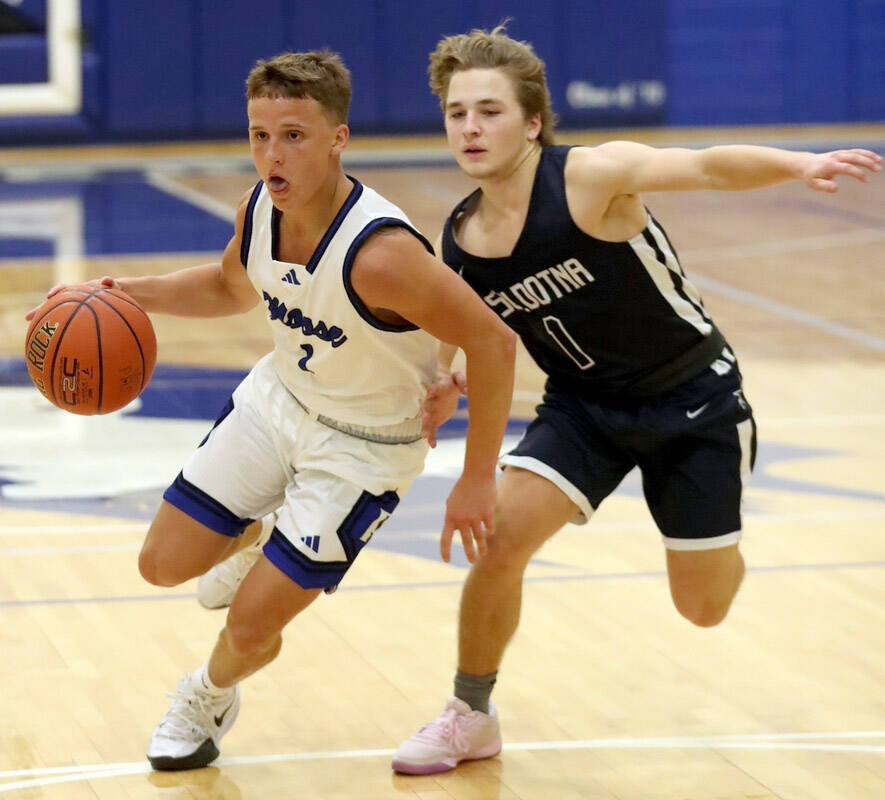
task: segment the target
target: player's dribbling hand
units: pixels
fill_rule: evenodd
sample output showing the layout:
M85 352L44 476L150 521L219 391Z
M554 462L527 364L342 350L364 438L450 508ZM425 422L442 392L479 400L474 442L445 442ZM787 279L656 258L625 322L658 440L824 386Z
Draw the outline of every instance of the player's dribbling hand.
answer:
M109 276L105 276L101 278L75 284L58 284L54 286L47 292L46 299L48 299L62 291L72 288L87 286L101 286L107 288L119 288L115 280ZM42 304L42 303L28 311L25 316L26 320L30 321Z
M456 371L451 374L439 379L429 387L422 408L422 436L429 444L431 448L435 448L437 443L436 434L439 427L452 417L456 410L459 395L467 395L467 388L466 375L460 371Z
M847 149L812 155L803 171L803 180L812 189L834 194L839 188L835 178L840 175L847 175L863 182L869 181L869 174L881 171L882 157L872 151L861 149Z
M468 560L471 564L488 552L488 537L494 534L494 517L496 494L494 475L485 480L469 479L462 475L448 497L446 508L446 516L440 543L441 556L445 562L450 562L452 540L456 529L460 533L463 547Z

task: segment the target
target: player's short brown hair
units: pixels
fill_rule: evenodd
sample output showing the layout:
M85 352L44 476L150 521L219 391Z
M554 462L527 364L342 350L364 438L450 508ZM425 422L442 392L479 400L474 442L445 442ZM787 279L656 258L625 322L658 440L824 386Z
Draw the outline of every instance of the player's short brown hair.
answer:
M489 31L475 29L468 34L453 35L441 39L430 58L429 71L431 91L439 97L444 111L450 81L454 73L471 69L499 69L512 79L517 98L527 120L540 113L541 129L538 140L543 145L553 144L556 116L553 112L550 95L546 80L544 62L538 57L529 43L515 40L508 36L502 24Z
M283 97L297 99L309 97L317 101L335 122L341 124L346 123L352 92L350 74L338 54L325 50L296 53L285 53L268 60L259 60L249 74L246 83L247 100L263 97Z

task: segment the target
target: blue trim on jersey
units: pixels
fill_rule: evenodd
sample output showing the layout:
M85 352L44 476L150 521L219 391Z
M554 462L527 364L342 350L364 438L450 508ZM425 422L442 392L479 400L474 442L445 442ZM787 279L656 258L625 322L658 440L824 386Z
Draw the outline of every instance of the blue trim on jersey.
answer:
M172 484L164 492L163 499L203 525L220 534L234 538L238 537L254 520L247 518L239 518L216 500L188 481L179 473Z
M246 209L241 240L241 245L240 258L242 266L247 269L253 223L253 219L254 209L263 186L263 181L259 181L254 188Z
M263 551L266 557L279 569L302 588L332 590L337 586L361 550L367 543L362 538L371 525L378 520L382 513L392 514L401 499L394 490L376 496L364 490L336 532L346 555L346 559L342 561L315 561L293 545L280 530L275 527Z
M231 412L234 407L233 396L231 395L228 399L220 414L215 421L212 427L197 447L202 447L210 437L212 433Z
M359 199L363 192L363 185L357 180L350 176L345 176L354 184L351 192L317 246L306 267L308 273L313 274L332 239L342 224L347 215ZM272 211L271 222L271 255L273 260L282 263L291 263L282 261L278 258L279 246L279 228L281 213L275 206Z
M377 329L390 332L404 332L418 330L418 326L408 322L404 325L395 325L382 321L373 315L353 288L351 280L351 273L356 256L359 250L371 234L383 227L400 227L410 232L423 244L430 254L434 254L433 247L425 237L403 220L391 217L386 217L373 220L357 235L350 246L344 259L342 271L344 286L351 303L363 319Z

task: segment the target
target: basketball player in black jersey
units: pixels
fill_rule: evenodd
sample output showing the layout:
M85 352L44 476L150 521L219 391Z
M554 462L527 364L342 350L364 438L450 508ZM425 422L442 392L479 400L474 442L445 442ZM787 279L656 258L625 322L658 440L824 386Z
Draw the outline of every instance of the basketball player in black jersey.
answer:
M642 192L715 189L748 191L798 179L817 191L835 192L840 174L863 181L880 169L881 157L864 149L815 154L746 146L722 146L703 150L659 149L620 140L593 148L553 146L553 116L542 63L527 44L514 41L500 29L444 38L430 58L431 88L441 99L449 145L461 169L480 184L449 216L437 248L446 264L457 270L516 333L548 378L539 413L514 451L502 458L495 531L469 574L462 594L455 693L440 716L404 742L393 757L394 770L423 775L453 768L459 761L493 756L502 748L497 716L489 698L504 651L519 622L523 570L536 550L568 521L584 522L635 465L641 469L646 501L664 538L671 595L678 611L697 626L715 626L725 617L745 572L739 548L741 492L755 457L755 427L734 354L705 310L697 290L685 276L667 236L639 198ZM441 356L441 376L425 403L425 435L433 445L436 428L452 414L465 377L448 373L455 351L450 346ZM451 534L442 542L443 558L449 557Z

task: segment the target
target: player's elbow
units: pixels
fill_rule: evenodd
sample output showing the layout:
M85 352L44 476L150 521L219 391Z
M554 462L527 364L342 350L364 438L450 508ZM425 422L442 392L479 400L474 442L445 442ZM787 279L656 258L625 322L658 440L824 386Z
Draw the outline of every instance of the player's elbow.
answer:
M515 362L517 337L515 333L503 323L496 319L497 323L487 341L487 345L497 361L503 365L509 365L512 369Z
M483 318L482 323L471 325L468 330L463 331L463 337L455 344L463 350L468 362L484 363L490 366L502 367L509 365L511 369L515 359L517 337L515 333L495 315L489 314Z
M250 293L245 295L241 295L236 298L234 305L235 309L234 313L239 314L246 313L254 308L257 305L259 297L254 293Z
M222 316L241 314L250 311L257 303L259 298L255 291L251 289L251 284L247 287L231 286L227 283L223 283L223 297L222 301L219 305L223 310Z
M495 346L501 357L509 361L515 359L517 337L513 330L498 320L498 325L495 326Z
M724 146L716 146L695 152L697 175L699 188L720 191L740 191L755 187L748 182L746 174L750 163L747 157L736 151L734 147Z

